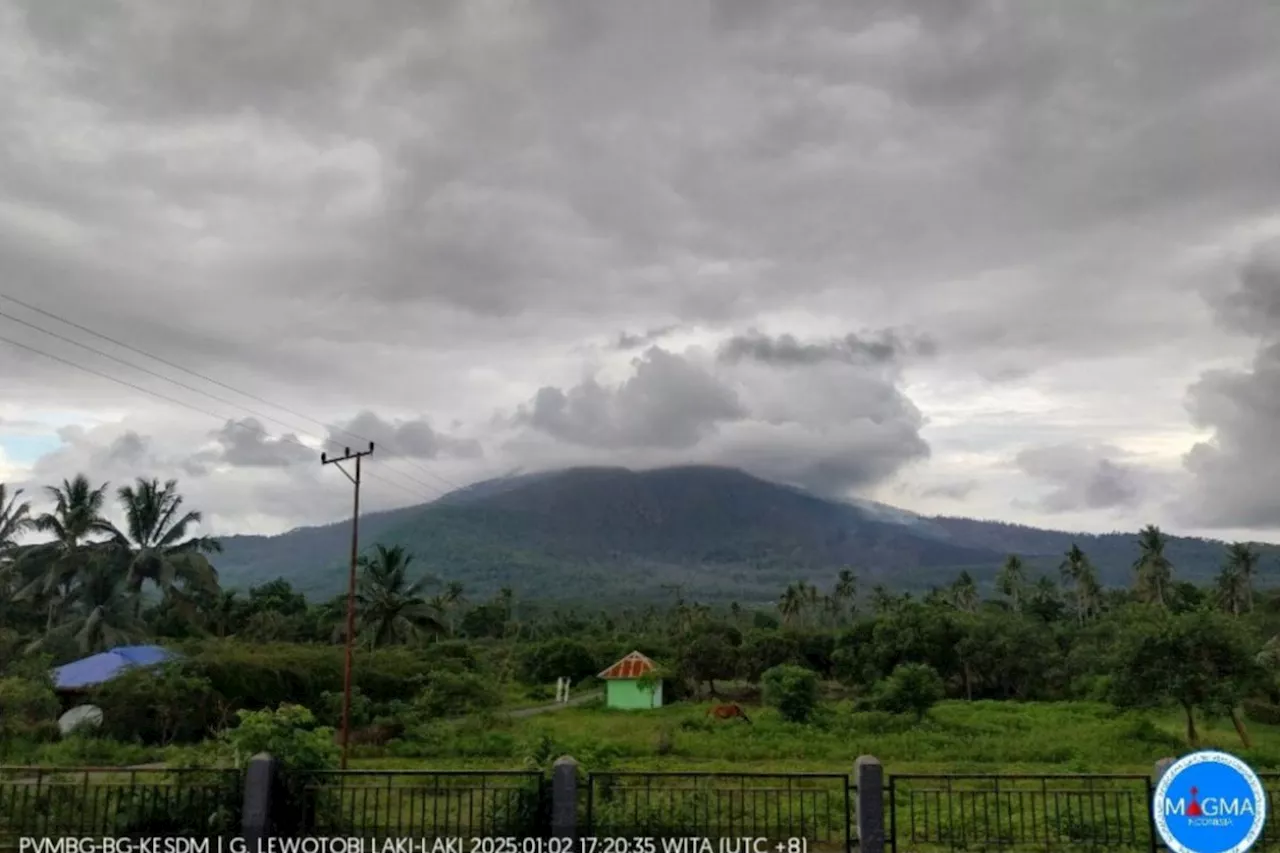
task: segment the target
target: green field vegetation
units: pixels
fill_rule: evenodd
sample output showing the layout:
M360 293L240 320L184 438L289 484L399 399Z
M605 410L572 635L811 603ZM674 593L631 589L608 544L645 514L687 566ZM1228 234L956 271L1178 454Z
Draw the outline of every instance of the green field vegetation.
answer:
M531 754L572 755L590 769L785 772L850 772L857 755L876 755L891 773L1148 773L1157 759L1183 754L1188 749L1178 714L1121 711L1106 703L955 701L940 702L919 724L911 717L874 711L854 712L847 701L830 703L811 724L790 723L769 708L746 706L753 724L708 719L705 705L675 705L654 711L622 711L603 708L602 703L519 719L470 720L449 724L434 743L398 744L376 756L361 750L352 766L370 769L417 768L497 768L518 766ZM1200 746L1223 748L1243 757L1260 770L1280 770L1280 726L1250 724L1254 747L1243 748L1229 718L1202 723Z

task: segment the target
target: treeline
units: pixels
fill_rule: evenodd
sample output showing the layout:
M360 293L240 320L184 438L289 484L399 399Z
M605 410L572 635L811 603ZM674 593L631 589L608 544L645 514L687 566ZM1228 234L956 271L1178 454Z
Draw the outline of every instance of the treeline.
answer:
M417 720L486 712L516 695L529 703L550 695L548 685L563 675L583 684L627 651L638 649L662 663L674 697L754 690L768 670L796 666L863 699L914 684L956 699L1056 700L1089 699L1129 706L1173 704L1185 712L1190 741L1197 740L1196 715L1229 715L1247 741L1247 718L1279 723L1280 595L1254 589L1258 553L1243 543L1226 548L1217 583L1203 587L1178 581L1159 528L1144 528L1130 589L1104 589L1085 551L1072 546L1055 576L1030 577L1021 559L1010 556L999 573L996 597L984 598L968 573L922 596L862 585L856 569L845 569L829 590L799 581L781 591L775 606L712 606L686 599L677 588L669 605L605 610L531 608L505 590L488 600L470 601L462 584L435 582L403 548L374 547L360 562L356 640L362 651L356 674L358 723L397 733ZM237 711L299 701L325 719L336 715L346 597L313 604L281 580L239 593L220 589L212 562L217 542L187 534L200 515L185 511L176 484L142 480L115 491L126 525L119 530L104 519L108 490L79 477L48 490L53 509L36 516L19 495L0 494L0 717L32 736L51 719L47 666L124 643L156 640L183 650L186 662L162 678L122 678L94 692L93 701L110 710L108 725L157 741L194 739L229 724ZM15 539L33 528L49 535L48 543L18 548Z

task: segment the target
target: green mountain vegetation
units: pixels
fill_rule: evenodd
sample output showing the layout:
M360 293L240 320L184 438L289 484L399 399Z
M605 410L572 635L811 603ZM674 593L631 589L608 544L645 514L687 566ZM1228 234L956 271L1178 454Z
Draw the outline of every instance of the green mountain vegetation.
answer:
M487 595L507 586L523 596L617 601L669 597L674 587L707 601L771 601L780 587L797 579L828 585L843 568L855 567L864 577L895 590L922 590L948 582L960 569L968 570L982 588L990 589L1007 554L1018 554L1034 573L1056 574L1064 553L1076 542L1090 553L1104 586L1128 585L1139 549L1136 533L1076 534L959 518L923 518L891 508L835 502L732 469L690 466L636 472L622 468L580 468L488 481L450 494L430 504L361 517L362 542L402 546L416 554L427 571ZM311 596L326 597L344 589L350 532L349 521L272 536L225 537L217 564L225 586L244 588L279 576ZM1168 547L1182 579L1202 584L1218 574L1224 543L1171 536ZM1262 575L1280 574L1276 546L1260 546Z

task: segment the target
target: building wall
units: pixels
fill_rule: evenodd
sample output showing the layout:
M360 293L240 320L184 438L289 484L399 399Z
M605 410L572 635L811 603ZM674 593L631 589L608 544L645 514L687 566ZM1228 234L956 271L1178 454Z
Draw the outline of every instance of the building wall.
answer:
M660 682L652 688L642 687L637 679L611 679L606 682L606 699L608 707L623 709L648 709L662 706L662 687Z

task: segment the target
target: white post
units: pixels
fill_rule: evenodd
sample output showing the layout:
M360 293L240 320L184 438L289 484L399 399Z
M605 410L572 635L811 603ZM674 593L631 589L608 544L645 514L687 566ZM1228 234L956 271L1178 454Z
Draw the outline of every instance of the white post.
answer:
M563 704L569 704L570 683L570 679L566 676L564 679L564 691Z

